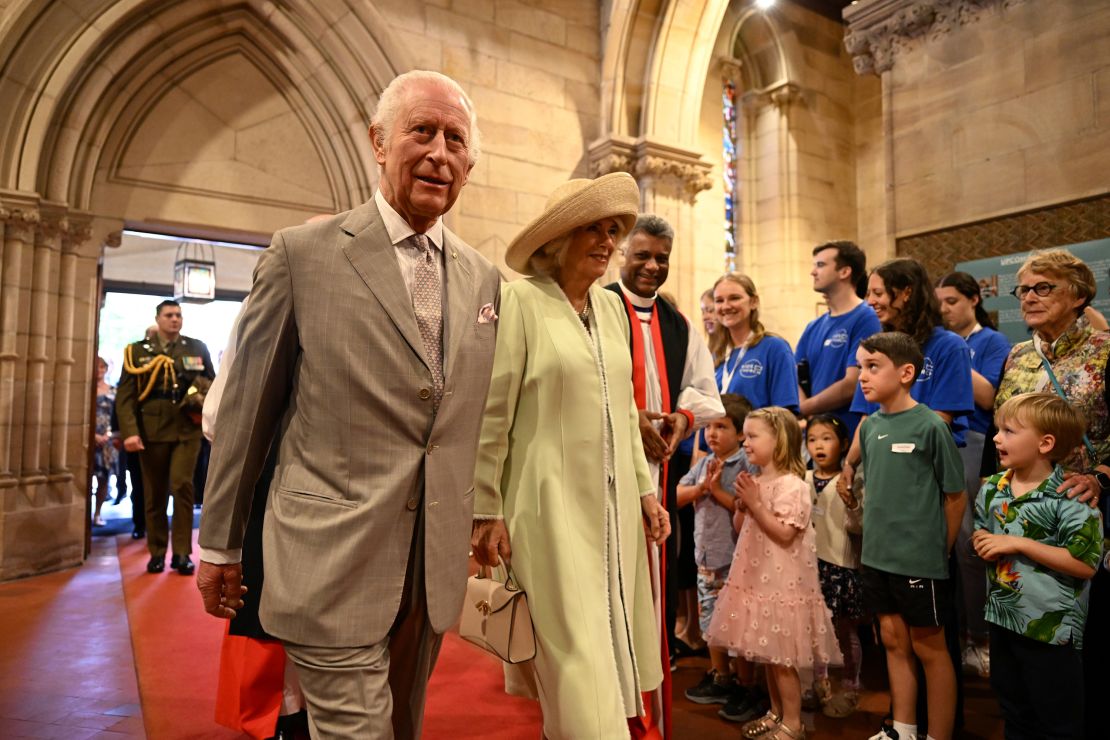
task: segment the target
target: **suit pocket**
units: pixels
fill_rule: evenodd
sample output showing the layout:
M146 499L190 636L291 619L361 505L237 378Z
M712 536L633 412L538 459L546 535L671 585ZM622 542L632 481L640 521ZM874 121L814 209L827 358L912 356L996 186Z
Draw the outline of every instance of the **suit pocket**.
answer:
M276 491L280 494L305 501L331 504L346 508L353 509L358 507L357 502L352 501L317 492L298 490L283 487L279 487Z
M487 323L475 323L474 328L474 335L477 340L482 341L492 342L496 335L496 322L489 322Z

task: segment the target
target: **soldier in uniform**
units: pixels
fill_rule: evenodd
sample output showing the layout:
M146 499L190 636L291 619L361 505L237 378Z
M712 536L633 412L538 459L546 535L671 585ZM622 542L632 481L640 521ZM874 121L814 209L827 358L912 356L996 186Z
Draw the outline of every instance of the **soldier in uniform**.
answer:
M133 343L125 348L124 366L116 396L116 408L125 449L140 457L145 495L145 511L148 546L151 556L146 568L150 574L164 571L168 537L167 494L172 494L174 502L171 567L183 575L191 575L195 569L191 559L193 498L193 476L201 439L200 413L205 391L215 375L208 348L199 340L181 335L182 313L178 303L167 299L156 307L156 336Z

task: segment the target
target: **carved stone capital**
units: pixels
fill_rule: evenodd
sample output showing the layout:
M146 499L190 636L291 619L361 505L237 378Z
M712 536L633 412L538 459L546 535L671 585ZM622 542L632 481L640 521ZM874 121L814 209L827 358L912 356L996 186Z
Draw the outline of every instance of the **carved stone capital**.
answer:
M5 226L4 235L6 239L12 239L27 242L31 241L41 218L39 211L35 208L13 207L6 207L0 215Z
M852 55L855 71L859 74L875 73L880 74L892 68L897 55L922 43L924 39L934 40L949 34L960 27L976 22L987 12L1008 9L1026 0L865 0L844 8L843 16L848 26L844 41L846 50Z
M60 249L62 237L69 229L68 209L62 204L43 202L40 206L40 219L37 225L35 238L36 246L53 249Z
M804 94L802 88L794 83L785 82L763 90L754 90L746 92L740 97L740 106L748 113L756 112L769 105L773 105L782 111L791 105L804 99Z
M724 79L730 80L738 85L742 82L743 66L741 60L731 56L720 56L715 60L719 75Z
M589 150L591 175L595 177L615 171L625 171L633 175L643 189L654 181L666 181L677 187L685 199L692 202L698 193L712 187L711 165L701 159L700 154L646 139L631 140L614 137L593 143Z

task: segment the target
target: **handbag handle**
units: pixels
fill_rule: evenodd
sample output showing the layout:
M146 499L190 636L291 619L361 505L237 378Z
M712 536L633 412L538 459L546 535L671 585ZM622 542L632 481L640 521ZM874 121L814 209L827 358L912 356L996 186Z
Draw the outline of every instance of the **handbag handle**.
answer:
M520 589L516 582L516 579L511 568L511 564L505 565L506 573L505 588L510 591L519 591ZM492 578L492 574L490 566L480 565L478 571L477 578Z

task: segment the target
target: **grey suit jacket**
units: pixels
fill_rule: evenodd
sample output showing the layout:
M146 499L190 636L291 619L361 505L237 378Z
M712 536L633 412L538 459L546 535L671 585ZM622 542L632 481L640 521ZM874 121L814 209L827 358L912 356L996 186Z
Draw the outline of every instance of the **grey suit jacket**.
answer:
M432 415L432 380L410 298L378 209L372 201L330 220L278 231L258 262L249 301L240 321L237 358L229 371L210 465L199 541L204 548L241 548L254 486L276 432L282 430L277 467L267 506L263 537L266 580L260 607L261 624L275 637L298 644L331 647L371 645L385 638L399 609L418 507L424 512L427 604L432 628L441 633L457 620L464 595L473 504L473 475L480 424L491 375L496 324L477 321L483 305L499 305L499 274L489 262L445 229L444 395L437 414Z

